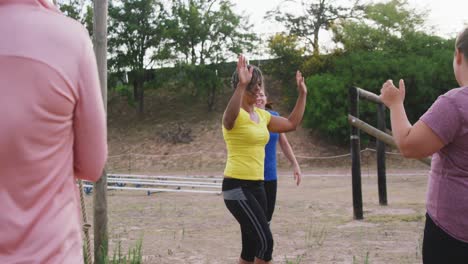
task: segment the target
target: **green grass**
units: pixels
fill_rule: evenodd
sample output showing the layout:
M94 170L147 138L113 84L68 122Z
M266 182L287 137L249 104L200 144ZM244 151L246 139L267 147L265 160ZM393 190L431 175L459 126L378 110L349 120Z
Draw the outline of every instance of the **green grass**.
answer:
M122 248L121 241L119 240L116 248L113 253L112 258L109 257L108 249L102 249L103 253L101 259L98 260L96 264L142 264L142 238L137 241L135 246L128 249L127 255L123 253ZM85 259L85 264L89 264Z
M418 214L408 214L406 215L380 215L368 216L366 219L367 222L376 223L400 222L420 222L424 220L424 215Z
M296 259L292 260L289 260L286 256L285 259L285 264L301 264L303 256L301 255L299 256L297 256Z
M363 261L364 261L363 264L370 264L369 257L369 252L366 252L366 255ZM353 264L358 264L362 262L358 262L357 258L354 255L353 257Z

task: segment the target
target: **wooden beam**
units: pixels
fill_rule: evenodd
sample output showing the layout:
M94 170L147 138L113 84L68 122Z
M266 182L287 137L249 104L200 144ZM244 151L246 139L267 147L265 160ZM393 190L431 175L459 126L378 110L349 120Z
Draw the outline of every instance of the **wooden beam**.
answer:
M358 118L351 115L348 115L348 120L349 124L365 132L370 135L391 146L397 147L396 143L394 142L393 137L377 129L363 121ZM428 158L417 159L425 164L430 166L431 162L432 161Z
M93 219L94 225L94 263L101 263L103 259L107 259L108 249L108 230L107 195L107 180L106 169L104 169L100 180L95 183L95 190L93 198L94 208L94 215ZM94 46L99 74L102 97L106 111L107 113L107 24L108 4L108 0L94 0L94 13L93 22Z
M360 88L356 88L358 92L359 97L373 102L378 104L382 104L382 101L381 101L379 96L373 93Z

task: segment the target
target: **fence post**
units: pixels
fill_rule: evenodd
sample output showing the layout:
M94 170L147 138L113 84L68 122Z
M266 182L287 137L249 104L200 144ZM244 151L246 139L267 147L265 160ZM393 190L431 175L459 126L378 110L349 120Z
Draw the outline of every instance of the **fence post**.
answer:
M94 263L101 263L100 261L107 258L109 241L108 230L108 213L107 190L107 175L106 168L104 168L101 178L95 183L93 200L94 206L94 215L93 219L94 227ZM94 15L93 16L93 21L94 47L100 80L101 91L105 108L107 113L107 74L108 70L107 63L107 28L108 6L108 0L95 0L93 6Z
M385 143L377 139L376 144L377 142L377 163L378 181L378 185L379 201L380 205L387 205L387 198L386 175L385 152ZM377 105L378 129L385 133L386 130L386 119L385 112L386 108L382 103L378 104Z
M358 220L363 218L362 194L361 177L360 154L360 142L359 129L351 125L350 143L351 147L352 165L352 184L353 206L354 218ZM358 91L356 87L349 87L349 110L350 114L356 117L359 117L359 112L358 108L359 100L359 96Z

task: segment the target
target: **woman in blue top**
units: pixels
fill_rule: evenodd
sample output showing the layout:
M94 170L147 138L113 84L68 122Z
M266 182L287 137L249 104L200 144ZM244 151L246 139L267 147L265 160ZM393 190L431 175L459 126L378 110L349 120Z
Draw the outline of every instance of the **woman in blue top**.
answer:
M277 142L279 142L282 151L293 166L294 170L294 178L298 186L301 181L301 170L291 147L286 137L285 133L278 133L270 132L270 138L265 148L264 177L264 186L267 198L267 219L269 224L271 221L275 206L277 189L277 172L276 149ZM257 95L256 106L259 108L267 110L272 116L280 116L277 112L273 111L267 100L267 95L263 86Z

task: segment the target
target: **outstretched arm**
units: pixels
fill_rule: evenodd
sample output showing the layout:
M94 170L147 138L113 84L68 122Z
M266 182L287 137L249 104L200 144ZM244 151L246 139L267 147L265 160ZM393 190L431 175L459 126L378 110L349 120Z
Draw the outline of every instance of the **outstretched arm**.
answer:
M294 177L297 186L300 184L302 176L301 170L295 156L290 144L289 143L285 134L281 132L279 139L279 143L283 153L293 166L294 168Z
M405 85L403 80L400 80L399 84L399 88L396 88L391 80L389 80L383 84L380 97L384 104L390 109L391 125L394 139L402 155L408 158L422 158L433 154L442 148L444 144L442 141L423 121L417 121L413 127L407 117L403 102L405 98Z
M253 68L247 69L247 65L246 58L241 54L238 59L237 66L237 71L239 78L239 82L225 110L223 118L223 126L228 130L232 129L239 113L242 101L243 94L246 88L252 77Z
M280 133L287 132L295 130L302 120L305 108L306 102L307 92L307 88L305 84L304 79L301 72L297 70L296 76L296 80L298 92L298 97L294 108L289 117L287 118L276 116L272 116L271 120L268 126L269 131L274 132Z

